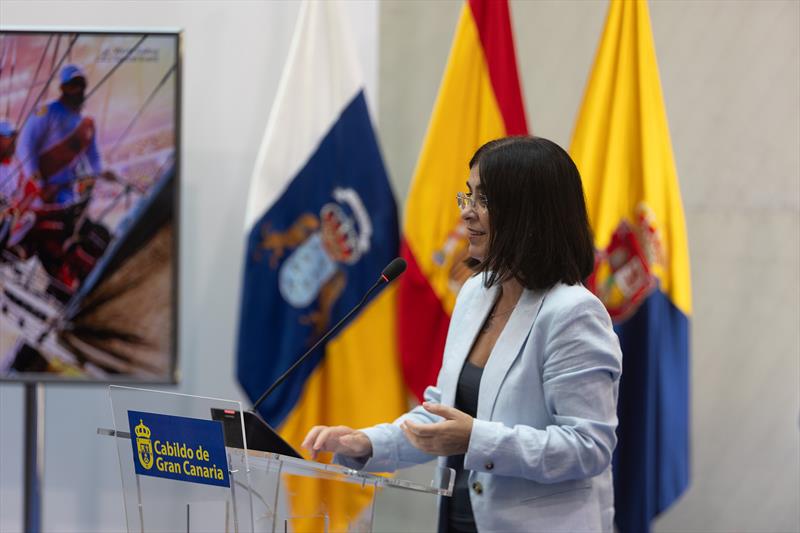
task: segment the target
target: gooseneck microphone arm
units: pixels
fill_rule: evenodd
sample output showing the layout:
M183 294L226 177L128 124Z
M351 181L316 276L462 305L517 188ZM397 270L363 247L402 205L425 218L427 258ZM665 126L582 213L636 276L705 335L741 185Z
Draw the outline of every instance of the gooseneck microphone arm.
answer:
M334 333L357 311L361 308L371 294L380 286L388 284L405 271L406 267L406 262L401 258L395 258L383 271L381 275L378 279L369 289L364 295L360 302L354 307L350 311L319 339L288 369L255 401L250 411L256 412L260 404L299 366L312 354L317 347Z

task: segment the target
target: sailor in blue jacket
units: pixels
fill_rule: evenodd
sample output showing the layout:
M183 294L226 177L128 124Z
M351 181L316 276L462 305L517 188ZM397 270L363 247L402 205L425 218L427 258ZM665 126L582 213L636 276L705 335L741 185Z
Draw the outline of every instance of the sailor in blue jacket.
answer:
M8 205L17 191L19 166L14 156L15 152L15 144L16 132L10 121L3 119L0 122L0 211L3 205Z
M85 98L86 76L77 65L67 65L60 70L60 98L38 108L24 125L17 143L17 155L23 166L25 178L37 180L42 188L45 203L68 204L74 201L77 195L77 185L80 177L99 177L102 173L102 162L97 147L93 121L82 116L81 112ZM48 158L49 169L43 168L43 158Z

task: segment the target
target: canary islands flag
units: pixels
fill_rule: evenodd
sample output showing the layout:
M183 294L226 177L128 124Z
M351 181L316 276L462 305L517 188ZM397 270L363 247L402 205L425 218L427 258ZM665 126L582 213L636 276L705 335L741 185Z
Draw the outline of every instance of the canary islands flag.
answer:
M238 344L238 381L253 401L331 326L355 306L398 251L397 212L365 100L364 85L350 38L336 2L304 2L255 167L245 216L247 237ZM394 292L390 288L368 302L366 308L302 366L259 407L260 414L297 448L310 428L318 424L363 427L393 419L405 410L406 400L395 344ZM332 530L346 529L369 499L349 496L347 491L325 494L323 486L294 478L289 490L293 516L329 515Z
M650 531L650 520L671 505L687 487L689 480L689 323L691 300L688 250L683 210L662 94L647 5L645 1L612 1L571 144L571 154L582 174L589 215L598 252L595 270L588 283L610 312L622 346L624 372L620 382L618 443L614 463L616 521L621 533Z
M399 344L406 382L411 391L421 400L425 386L435 383L441 364L447 329L457 293L471 272L464 264L467 249L466 230L455 201L456 193L466 190L469 160L478 147L490 140L509 135L528 133L516 64L509 8L506 0L471 0L463 6L446 68L411 185L404 218L402 253L408 264L408 272L399 280L398 299Z

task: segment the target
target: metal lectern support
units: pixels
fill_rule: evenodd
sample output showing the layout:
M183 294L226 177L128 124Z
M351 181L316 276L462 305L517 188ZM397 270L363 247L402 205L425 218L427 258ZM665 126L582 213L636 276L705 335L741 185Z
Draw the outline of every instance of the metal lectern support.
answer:
M26 403L25 408L25 498L24 502L25 524L25 531L29 533L39 533L41 529L41 498L44 463L45 409L44 385L40 383L25 383L25 390Z

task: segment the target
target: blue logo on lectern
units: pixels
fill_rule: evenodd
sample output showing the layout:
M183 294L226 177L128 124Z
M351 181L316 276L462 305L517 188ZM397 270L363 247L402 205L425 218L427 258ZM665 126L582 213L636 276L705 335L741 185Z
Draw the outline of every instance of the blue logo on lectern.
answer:
M137 474L226 487L230 487L222 426L220 422L207 420L135 411L128 411L128 415L135 470Z

